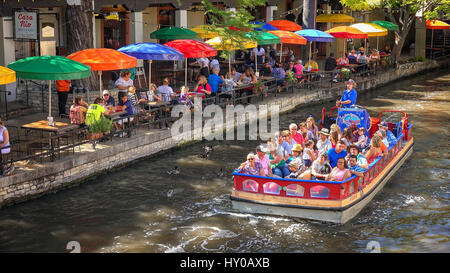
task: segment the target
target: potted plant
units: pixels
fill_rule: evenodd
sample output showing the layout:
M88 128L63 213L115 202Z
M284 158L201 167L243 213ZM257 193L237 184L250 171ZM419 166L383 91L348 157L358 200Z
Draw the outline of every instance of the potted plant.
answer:
M265 90L264 86L265 87L262 80L258 80L254 85L254 89L253 90L254 94L259 93L262 95L265 94Z
M288 89L292 89L295 84L299 82L298 81L294 73L290 71L286 73L286 80L288 84Z
M91 123L88 127L88 131L87 138L90 140L95 140L102 137L102 135L103 135L100 127L99 120L95 120L95 121Z
M108 134L112 131L113 127L113 123L111 119L105 117L101 117L98 121L98 125L100 130L103 134Z
M341 79L346 80L348 80L350 77L350 70L346 68L341 68L340 73L340 75Z

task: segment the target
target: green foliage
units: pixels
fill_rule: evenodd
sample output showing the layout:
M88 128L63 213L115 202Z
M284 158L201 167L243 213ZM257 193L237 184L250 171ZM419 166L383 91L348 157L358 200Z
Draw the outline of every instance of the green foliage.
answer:
M296 76L295 78L295 74L291 71L288 71L286 74L286 80L290 85L291 83L291 85L296 83L298 82Z
M242 40L255 40L251 32L254 32L253 27L255 25L248 23L255 19L249 11L259 6L264 6L267 2L264 0L236 0L236 12L223 10L215 6L208 0L202 0L202 4L206 11L205 14L208 15L211 20L211 24L208 25L208 31L214 32L218 33L221 38L222 42L221 48L223 48L221 57L227 58L232 52L232 50L228 50L226 44L230 42L237 45L238 49L245 50ZM248 31L240 31L243 30L250 30L250 37L245 36ZM237 28L238 30L229 29L231 27Z
M341 68L340 73L341 78L342 78L346 80L350 78L350 70L346 68Z
M98 133L102 132L105 133L110 132L113 128L113 123L111 119L104 117L100 117L100 119L94 121L89 127L89 133L95 134Z
M265 89L264 91L264 85L262 80L257 80L259 81L254 84L254 88L255 92L264 93Z
M418 56L412 59L414 60L411 61L416 62L425 62L426 60L426 58L422 56Z

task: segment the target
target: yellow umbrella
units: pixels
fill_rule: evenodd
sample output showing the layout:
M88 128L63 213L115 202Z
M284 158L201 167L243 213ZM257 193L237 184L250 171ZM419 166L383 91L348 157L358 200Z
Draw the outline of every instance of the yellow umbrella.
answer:
M321 23L339 23L354 22L354 18L350 16L343 14L321 14L316 17L316 22Z
M369 23L356 23L358 24L354 24L350 25L350 26L368 34L369 37L377 37L377 50L378 48L378 37L382 36L386 36L388 34L388 30L387 29L375 24Z
M191 30L195 32L196 32L198 37L204 39L210 39L218 36L219 35L217 32L213 32L209 30L207 25L199 25L189 29Z
M236 42L232 42L231 40L227 40L226 42L225 40L225 48L230 51L244 48L248 49L257 47L257 43L256 41L248 40L242 40L240 43ZM218 50L224 50L221 37L220 38L219 36L212 39L206 41L206 43L210 45ZM231 75L231 56L229 56L229 69Z
M8 84L12 83L16 81L16 72L8 68L1 66L0 67L0 85Z

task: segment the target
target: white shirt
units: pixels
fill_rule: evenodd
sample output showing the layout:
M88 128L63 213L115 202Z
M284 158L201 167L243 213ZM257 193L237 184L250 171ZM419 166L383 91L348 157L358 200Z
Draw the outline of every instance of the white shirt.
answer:
M174 93L172 88L170 86L162 85L157 88L158 92L162 95L162 101L165 102L169 102L171 100L170 96Z
M127 81L125 81L122 77L118 77L120 78L116 80L115 85L118 86L120 85L125 86L128 88L129 86L133 86L134 84L132 79L130 79ZM128 90L126 89L119 89L119 92L125 92Z
M258 52L258 49L256 48L255 47L252 51L253 56L254 55L256 54L256 56L262 56L263 62L265 61L265 51L263 47L262 46Z
M210 62L208 58L200 58L198 61L201 67L203 67L202 61L203 62L204 62L205 67L206 66L210 66L209 65Z
M333 148L332 147L332 144L330 140L328 138L324 141L323 142L320 138L318 141L316 146L317 146L319 154L323 153L327 153L329 149Z
M220 67L219 63L217 59L213 59L210 63L211 72L215 67L220 73Z

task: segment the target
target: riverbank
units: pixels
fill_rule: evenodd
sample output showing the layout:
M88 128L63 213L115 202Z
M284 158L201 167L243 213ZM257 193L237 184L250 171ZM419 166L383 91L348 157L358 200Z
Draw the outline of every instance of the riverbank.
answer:
M55 162L34 166L27 169L22 169L13 176L0 178L0 206L12 204L33 198L79 184L88 178L102 173L111 169L130 164L137 160L186 144L186 141L177 141L172 138L169 130L140 130L129 139L115 139L111 142L97 144L97 150L93 150L89 144L84 145L73 155L65 157ZM430 61L422 63L401 64L397 70L390 70L358 81L358 92L362 94L374 88L379 87L397 80L441 67L448 67L448 60ZM270 109L271 105L278 105L281 113L290 111L301 105L333 100L341 96L343 85L337 85L333 88L313 90L297 90L292 94L285 94L263 101Z

